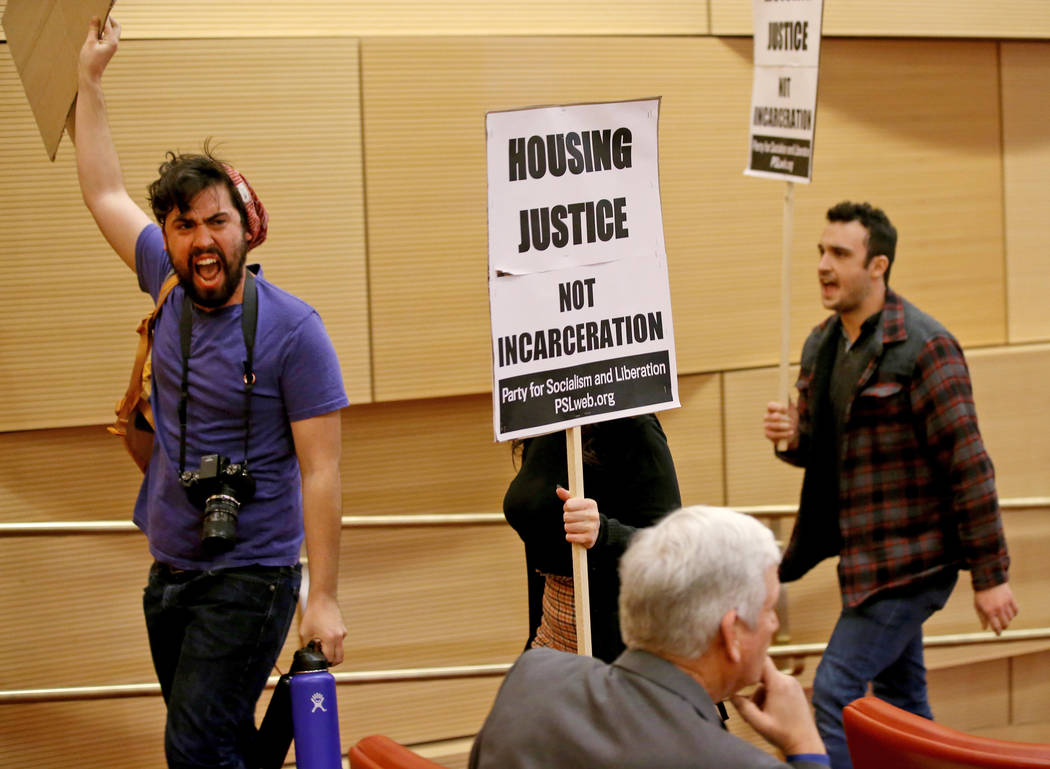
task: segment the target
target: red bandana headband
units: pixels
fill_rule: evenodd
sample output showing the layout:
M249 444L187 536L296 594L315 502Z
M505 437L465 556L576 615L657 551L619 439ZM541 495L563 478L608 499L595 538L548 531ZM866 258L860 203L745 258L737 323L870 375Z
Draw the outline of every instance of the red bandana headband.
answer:
M251 236L247 246L248 250L255 248L265 241L267 235L268 221L268 214L255 192L246 179L235 169L231 165L223 164L224 169L236 188L244 204L247 215L247 229Z

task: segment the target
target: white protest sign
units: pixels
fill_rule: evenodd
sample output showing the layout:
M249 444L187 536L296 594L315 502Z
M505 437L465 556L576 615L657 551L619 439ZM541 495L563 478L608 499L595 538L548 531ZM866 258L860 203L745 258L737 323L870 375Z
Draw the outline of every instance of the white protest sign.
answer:
M638 101L545 107L490 113L486 116L488 167L489 282L492 333L494 426L497 441L538 435L573 426L678 406L677 373L658 178L658 98Z
M823 0L753 0L754 44L754 67L749 136L749 158L745 174L755 176L807 183L811 180L816 111Z

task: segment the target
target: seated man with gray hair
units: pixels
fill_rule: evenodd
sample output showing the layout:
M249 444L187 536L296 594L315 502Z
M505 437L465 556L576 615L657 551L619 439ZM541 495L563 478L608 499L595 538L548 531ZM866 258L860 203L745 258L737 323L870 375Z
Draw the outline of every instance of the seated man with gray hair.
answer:
M549 769L556 767L675 769L812 768L829 765L801 684L776 669L766 652L779 625L775 610L779 589L777 571L780 555L771 531L753 518L727 509L697 506L673 512L651 528L638 531L621 561L620 623L627 650L610 665L596 659L548 649L527 650L507 674L492 709L474 743L469 765L473 769ZM715 703L730 697L741 717L785 756L788 764L726 732ZM749 698L736 693L751 684L760 684Z

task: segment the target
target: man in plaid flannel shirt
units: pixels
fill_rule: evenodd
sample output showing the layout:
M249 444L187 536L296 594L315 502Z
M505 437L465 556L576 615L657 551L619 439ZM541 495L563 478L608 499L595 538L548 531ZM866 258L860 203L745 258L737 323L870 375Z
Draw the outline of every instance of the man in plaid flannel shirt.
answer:
M817 722L835 769L852 767L841 726L841 708L865 692L870 681L876 695L909 711L933 718L927 700L921 624L947 601L960 568L970 570L980 624L1000 634L1019 610L1008 584L1009 559L1000 517L993 470L979 433L968 370L959 343L943 326L886 287L898 235L883 211L866 204L843 202L828 210L828 224L818 244L822 305L835 313L812 331L802 351L797 404L768 403L764 424L766 438L787 447L776 456L805 470L798 517L779 571L782 582L798 579L822 559L838 554L843 608L815 676L813 699Z

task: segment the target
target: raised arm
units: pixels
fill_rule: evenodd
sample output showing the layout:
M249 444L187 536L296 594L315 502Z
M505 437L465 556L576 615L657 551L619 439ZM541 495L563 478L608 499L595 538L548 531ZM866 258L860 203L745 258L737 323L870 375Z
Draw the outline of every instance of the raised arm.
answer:
M101 81L104 70L115 53L119 44L120 25L110 17L101 31L98 17L92 19L79 59L78 94L76 103L75 144L78 178L83 198L103 236L128 266L135 271L135 247L138 236L150 220L144 211L129 196L125 187L118 156L111 136Z

